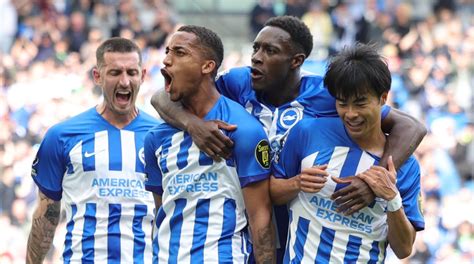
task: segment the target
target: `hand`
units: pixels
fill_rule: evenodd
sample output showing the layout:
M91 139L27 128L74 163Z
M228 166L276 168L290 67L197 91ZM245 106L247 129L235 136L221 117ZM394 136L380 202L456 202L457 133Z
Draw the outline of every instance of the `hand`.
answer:
M215 161L219 161L223 158L226 159L230 157L232 153L233 144L232 140L222 133L220 129L223 129L229 131L235 130L237 127L236 125L226 124L228 123L218 120L214 120L206 121L196 118L188 124L187 128L187 132L191 135L193 142L197 145L200 150L204 152Z
M352 176L344 178L331 177L336 183L343 184L351 184L333 193L331 197L337 205L337 212L344 212L345 215L350 215L369 205L374 201L375 197L374 193L368 184L361 179L356 176Z
M324 186L327 179L328 174L325 170L327 169L327 165L320 165L314 166L309 168L303 169L299 175L297 176L299 181L299 189L304 192L311 193L315 193L320 191Z
M372 189L376 196L384 199L388 201L393 199L397 195L398 191L396 184L396 178L397 174L393 162L391 155L388 160L388 171L383 167L377 166L373 166L368 170L358 175L358 177L365 181L370 187Z

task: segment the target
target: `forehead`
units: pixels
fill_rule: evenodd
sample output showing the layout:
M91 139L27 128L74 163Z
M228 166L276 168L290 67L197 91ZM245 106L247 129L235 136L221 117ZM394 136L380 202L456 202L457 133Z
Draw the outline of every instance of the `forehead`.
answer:
M192 33L180 31L179 31L175 33L174 33L170 39L169 44L168 42L168 47L174 49L172 48L181 47L191 49L196 47L197 43L197 36Z
M271 43L271 44L283 46L284 45L291 45L291 37L289 33L279 27L267 26L260 31L255 39L254 43Z
M139 61L140 63L139 54L136 52L124 52L126 53L118 52L106 52L104 55L104 63L106 67L119 68L135 68L139 67Z

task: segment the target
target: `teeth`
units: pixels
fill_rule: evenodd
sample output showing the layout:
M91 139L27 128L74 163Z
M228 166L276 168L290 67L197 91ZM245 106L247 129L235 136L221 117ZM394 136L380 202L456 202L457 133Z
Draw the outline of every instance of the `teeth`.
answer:
M119 91L116 93L124 95L127 95L131 92L127 91Z

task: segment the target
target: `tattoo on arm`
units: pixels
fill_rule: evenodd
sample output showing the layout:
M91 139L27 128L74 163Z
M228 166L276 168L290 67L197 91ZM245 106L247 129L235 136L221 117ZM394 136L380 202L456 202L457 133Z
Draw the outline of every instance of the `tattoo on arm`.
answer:
M60 202L49 199L44 194L40 193L39 196L39 203L37 208L33 215L32 226L27 244L27 250L26 263L42 263L51 246L54 237L55 231L59 221L60 213Z
M270 264L275 262L275 245L273 228L273 224L270 225L256 232L256 237L254 237L254 246L255 258L257 263L261 263Z

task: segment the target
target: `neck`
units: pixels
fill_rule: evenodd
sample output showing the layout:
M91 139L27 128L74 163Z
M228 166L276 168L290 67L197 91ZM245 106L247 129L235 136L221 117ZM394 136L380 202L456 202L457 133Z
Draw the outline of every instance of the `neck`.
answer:
M268 103L272 105L277 107L289 102L293 101L294 99L298 97L300 90L300 84L301 78L299 69L297 69L285 80L283 85L274 88L262 93L263 100Z
M96 107L97 112L106 120L112 125L119 129L123 128L132 122L138 115L138 110L135 106L134 109L130 113L124 114L115 113L115 112L107 108L104 102L103 102Z
M220 97L220 95L215 86L215 84L212 80L212 82L206 82L202 83L195 93L187 97L182 99L181 101L184 107L194 114L200 118L203 119L212 108Z
M379 157L382 157L383 154L386 141L386 137L382 130L381 131L380 126L379 126L377 130L372 133L365 134L363 137L359 138L353 138L353 139L357 144L360 148L370 153Z

